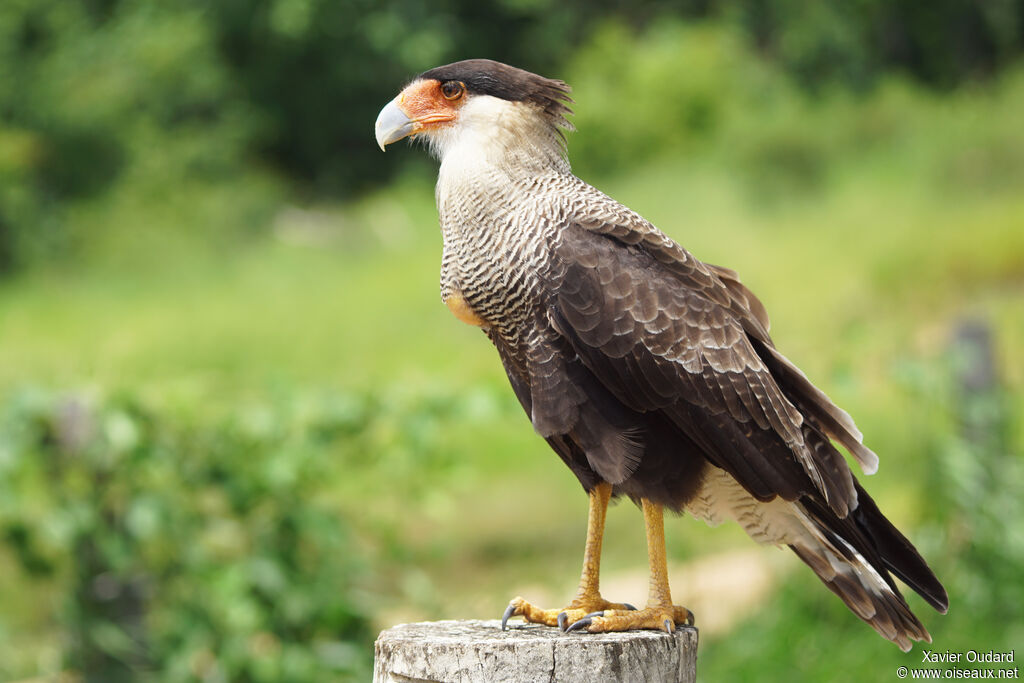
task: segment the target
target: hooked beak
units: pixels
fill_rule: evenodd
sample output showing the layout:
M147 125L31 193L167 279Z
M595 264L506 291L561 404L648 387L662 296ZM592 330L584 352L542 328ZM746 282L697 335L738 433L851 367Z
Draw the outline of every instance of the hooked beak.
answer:
M381 149L385 150L386 145L396 142L414 133L416 124L401 108L398 103L400 96L387 104L381 111L376 119L375 128L376 140Z

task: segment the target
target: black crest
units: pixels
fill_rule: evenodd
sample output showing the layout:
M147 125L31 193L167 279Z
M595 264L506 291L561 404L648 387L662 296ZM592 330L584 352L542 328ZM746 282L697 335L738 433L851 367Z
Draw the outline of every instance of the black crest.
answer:
M548 115L564 120L564 116L572 111L567 105L573 100L569 97L570 87L560 80L546 78L521 69L488 59L469 59L434 68L421 74L418 78L444 81L460 81L464 83L469 93L490 95L505 100L531 103L543 109Z

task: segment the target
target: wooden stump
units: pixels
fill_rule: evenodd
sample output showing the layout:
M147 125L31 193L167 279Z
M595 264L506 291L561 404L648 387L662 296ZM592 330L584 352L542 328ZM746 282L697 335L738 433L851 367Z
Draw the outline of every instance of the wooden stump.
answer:
M679 627L673 635L655 631L595 634L585 633L563 633L556 628L532 624L511 626L506 632L501 630L499 621L466 620L401 624L381 632L375 644L374 683L459 683L472 681L522 683L553 681L564 683L600 681L656 681L694 683L698 634L694 627Z

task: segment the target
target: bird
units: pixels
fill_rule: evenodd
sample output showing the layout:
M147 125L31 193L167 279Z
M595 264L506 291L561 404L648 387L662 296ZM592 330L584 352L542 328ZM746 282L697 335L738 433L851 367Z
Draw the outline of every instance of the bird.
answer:
M439 163L435 194L443 243L440 271L440 297L458 320L481 329L496 348L512 389L535 429L576 476L588 496L588 524L578 593L563 608L545 609L516 596L503 614L502 630L513 616L569 631L673 630L696 620L688 608L673 603L666 567L663 512L688 513L711 524L735 520L758 543L789 547L852 612L906 652L914 641L932 641L929 633L909 607L893 579L898 578L942 614L949 608L946 590L911 542L884 516L852 472L839 447L851 455L866 475L877 471L878 461L852 419L773 345L766 308L731 269L702 262L638 214L574 175L568 157L570 87L564 82L488 59L469 59L429 69L413 79L379 112L374 131L380 149L405 138L423 142ZM607 506L623 495L643 509L651 586L644 608L608 601L600 593L600 561Z

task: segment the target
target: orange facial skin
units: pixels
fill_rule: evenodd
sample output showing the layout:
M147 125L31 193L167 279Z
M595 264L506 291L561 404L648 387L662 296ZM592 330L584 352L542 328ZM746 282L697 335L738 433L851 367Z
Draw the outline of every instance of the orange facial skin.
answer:
M446 96L441 82L435 79L415 81L402 91L397 99L398 106L415 124L414 133L422 131L426 127L440 126L455 120L457 112L463 101L464 86L454 89L449 85L449 90L454 92L454 97Z

